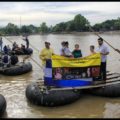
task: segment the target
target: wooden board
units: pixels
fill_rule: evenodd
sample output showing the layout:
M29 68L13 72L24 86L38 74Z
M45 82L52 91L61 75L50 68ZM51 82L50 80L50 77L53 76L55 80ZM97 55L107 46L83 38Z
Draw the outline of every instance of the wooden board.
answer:
M58 90L66 90L79 89L79 90L86 89L96 88L103 87L110 85L116 84L120 83L120 73L110 73L110 74L107 80L106 79L106 83L101 83L93 85L84 86L74 87L66 87L60 88L50 87L49 91ZM37 81L39 87L44 87L45 88L46 87L47 90L47 87L45 86L44 85L44 81L43 80L41 81ZM100 82L102 81L101 79Z
M97 88L104 87L110 85L112 85L120 83L120 77L118 81L109 82L107 83L103 83L96 85L90 85L86 86L74 87L60 88L52 88L48 91L61 90L70 90L74 89L72 90L79 89L79 90L86 89Z

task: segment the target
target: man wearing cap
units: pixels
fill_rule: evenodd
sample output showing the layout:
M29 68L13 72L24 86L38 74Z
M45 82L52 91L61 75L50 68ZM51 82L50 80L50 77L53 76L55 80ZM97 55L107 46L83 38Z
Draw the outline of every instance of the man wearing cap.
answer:
M106 69L107 55L109 54L109 50L108 47L103 44L103 40L104 39L100 38L98 40L99 47L98 48L99 53L100 51L101 57L101 72L102 78L104 81L105 83L106 79Z
M50 48L50 42L46 41L45 44L45 48L43 48L39 56L42 61L42 65L45 66L46 65L46 61L47 59L51 59L52 54L54 54L53 50L54 49Z

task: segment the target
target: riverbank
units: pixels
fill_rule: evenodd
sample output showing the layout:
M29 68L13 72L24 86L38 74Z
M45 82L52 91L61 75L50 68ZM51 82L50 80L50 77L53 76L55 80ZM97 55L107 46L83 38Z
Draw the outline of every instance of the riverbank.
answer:
M107 31L93 32L88 31L90 32L75 32L77 31L69 32L59 32L45 33L37 33L31 34L28 36L33 35L44 35L55 34L59 35L60 34L74 34L78 35L85 34L83 35L88 34L92 34L90 33L94 34L92 33L103 34L112 34L110 33L114 34L120 32L120 30L115 30L117 31ZM17 37L18 36L23 36L21 35L3 35L6 36L10 36L8 37L15 36Z
M91 31L87 32L78 32L75 31L71 32L54 32L50 34L84 34L95 33L93 32L89 32ZM107 33L111 33L112 32L113 33L120 32L120 30L115 30L117 31L104 31L96 32L96 31L94 32L98 34Z

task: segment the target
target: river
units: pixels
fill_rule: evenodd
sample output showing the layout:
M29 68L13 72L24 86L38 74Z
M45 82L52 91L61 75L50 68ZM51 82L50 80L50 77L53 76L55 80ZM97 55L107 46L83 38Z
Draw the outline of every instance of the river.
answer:
M36 106L28 102L25 95L25 90L27 85L34 81L39 81L39 78L42 78L43 74L41 68L30 59L26 60L31 62L33 66L33 68L32 72L23 75L15 76L6 76L0 75L0 94L4 95L5 99L6 97L7 105L6 112L3 118L120 118L120 98L108 98L104 97L92 96L90 95L81 97L78 101L74 102L74 103L63 106L50 108L51 107L48 107ZM83 56L90 55L89 46L94 44L97 49L98 45L97 40L98 37L92 33L79 33L75 34L60 34L38 35L33 35L29 36L30 43L34 46L40 51L44 46L44 41L46 40L50 41L51 45L51 46L56 54L60 54L59 53L61 46L61 41L68 41L69 43L70 50L73 50L75 44L77 43L79 44L83 54ZM109 47L110 51L110 55L108 56L107 65L107 70L114 72L120 72L119 70L120 66L120 55L111 48ZM104 33L100 34L105 40L114 46L114 47L119 49L120 43L120 32L106 32L108 33ZM21 43L25 44L25 43L21 38L21 37L16 36L12 36L10 37L6 37L10 40L15 41L20 45ZM41 64L41 62L39 58L39 52L35 50L32 56L37 62ZM4 44L8 44L12 46L10 42L9 42L4 38L3 37ZM21 56L19 57L20 61L21 61L23 57Z

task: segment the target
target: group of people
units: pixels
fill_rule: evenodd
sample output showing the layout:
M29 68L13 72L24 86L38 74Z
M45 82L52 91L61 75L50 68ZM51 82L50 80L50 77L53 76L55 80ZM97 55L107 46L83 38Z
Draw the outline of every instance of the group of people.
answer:
M0 55L0 67L9 67L10 65L14 65L18 62L18 58L15 54L14 51L11 55L10 57L9 53L11 52L11 49L9 45L5 45L3 48L3 41L1 36L0 41L0 52L1 50Z
M0 56L1 66L2 67L11 67L9 66L13 65L17 64L19 60L18 59L17 54L16 56L14 52L12 52L11 55L10 55L6 53Z
M109 50L107 46L105 45L103 40L102 38L98 38L98 43L99 47L98 45L97 51L95 51L95 46L93 45L90 46L90 50L91 54L96 54L94 53L99 52L101 55L101 64L100 69L101 77L103 78L101 78L105 83L106 79L106 69L107 55L109 54ZM62 56L75 58L79 58L83 57L81 49L79 48L79 44L75 44L75 49L71 52L69 48L69 43L66 41L64 41L61 43L62 47L60 50L60 55ZM45 48L41 50L43 51L40 52L40 58L42 61L43 66L45 67L46 63L47 58L48 59L51 59L51 57L54 53L55 54L52 48L50 48L50 42L46 41L48 42L45 42Z
M21 51L26 52L26 48L29 48L29 43L28 36L26 36L25 39L22 39L26 42L26 46L22 44L21 44L20 48L19 46L15 41L13 44L11 49L9 45L5 45L3 48L3 41L1 36L0 40L0 47L1 53L3 50L4 53L8 53L8 54L12 51L19 51L17 52Z
M0 57L1 67L9 67L9 66L17 64L19 62L17 54L16 56L15 53L17 50L18 52L21 51L25 53L26 52L26 48L30 48L29 47L29 41L27 36L26 35L25 39L22 39L26 41L26 46L25 48L25 44L24 46L22 43L20 48L16 42L13 43L12 47L11 49L9 45L5 45L3 48L3 43L2 36L0 39L0 52L1 50Z
M82 54L80 49L79 48L79 44L77 44L75 45L75 49L71 52L69 48L69 44L66 40L66 42L64 41L61 43L62 47L60 50L60 54L61 56L70 57L78 58L82 57Z

